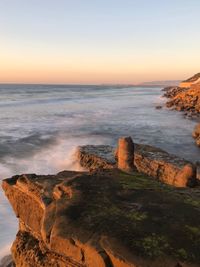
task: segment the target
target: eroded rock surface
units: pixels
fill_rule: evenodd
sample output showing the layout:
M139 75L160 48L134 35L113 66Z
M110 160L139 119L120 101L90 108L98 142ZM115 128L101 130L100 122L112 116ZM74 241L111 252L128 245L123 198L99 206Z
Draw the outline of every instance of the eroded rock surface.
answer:
M175 109L178 111L184 111L185 115L189 117L199 116L200 110L200 82L196 84L195 84L190 87L186 88L176 87L167 88L165 92L164 96L171 99L166 103L166 107Z
M111 146L103 145L97 145L99 146L91 145L85 145L87 146L82 146L78 147L76 156L81 166L82 167L89 171L96 170L108 169L112 169L117 166L116 161L114 157L115 152L115 148Z
M56 175L38 176L33 174L16 176L3 181L3 188L19 220L19 231L12 247L12 256L17 267L49 267L53 266L62 267L66 266L81 267L85 266L94 267L169 267L180 266L184 267L200 266L200 256L199 252L200 240L200 196L199 189L178 189L164 184L136 171L131 174L126 174L115 169L96 173L62 172Z
M200 146L200 124L198 123L195 127L192 134L193 138L194 138L197 145L198 146Z
M138 171L144 173L161 181L168 184L179 187L194 186L196 183L196 167L190 162L170 154L158 148L153 147L148 145L135 144L133 162ZM93 170L101 168L105 169L107 165L103 163L108 159L109 159L108 169L116 168L117 164L117 155L112 152L116 150L112 147L108 146L82 146L78 152L78 156L81 166L86 169L91 170L91 165Z
M151 146L145 145L137 145L136 148L134 163L138 171L142 172L154 177L163 182L174 186L179 187L194 186L196 183L196 166L189 162L174 155L172 155L160 149Z
M118 169L128 172L132 171L134 167L134 144L131 137L123 137L119 139L118 142L117 155L116 153L118 160Z

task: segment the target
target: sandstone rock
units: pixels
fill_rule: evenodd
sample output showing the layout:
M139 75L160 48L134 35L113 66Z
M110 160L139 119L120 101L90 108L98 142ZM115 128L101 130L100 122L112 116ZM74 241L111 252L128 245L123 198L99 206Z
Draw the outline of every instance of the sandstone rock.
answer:
M120 138L118 142L118 168L124 171L125 171L129 172L133 170L134 166L134 144L131 137L122 137L124 138Z
M194 186L196 182L196 176L195 178L196 169L194 165L190 162L170 154L158 148L146 145L138 144L134 144L134 165L137 169L137 170L161 181L168 184L173 185L177 187ZM93 170L99 166L101 161L104 162L104 158L108 158L109 156L110 162L109 169L116 168L116 163L118 160L118 149L115 150L113 147L108 146L104 146L103 153L99 152L99 150L102 151L102 146L92 146L92 154L90 154L90 146L82 146L81 149L80 154L82 154L81 159L81 163L82 167L86 169L90 169L90 162L94 162L94 157L96 161L98 159L96 167L94 163ZM84 157L88 158L84 161ZM114 150L113 154L110 153Z
M198 146L200 146L200 124L198 123L195 127L192 134L193 138L194 138L197 145Z
M3 188L19 220L19 231L12 247L12 254L16 267L129 267L173 267L184 260L183 267L196 267L200 265L199 250L199 236L195 237L196 243L190 235L200 226L200 212L198 207L199 199L199 191L188 188L183 190L165 185L134 170L130 175L119 170L113 169L95 173L81 173L64 171L56 175L19 175L3 181Z
M195 186L196 184L196 168L195 166L191 164L188 164L184 166L182 170L178 172L176 176L174 181L174 185L178 187Z
M194 138L198 138L200 135L200 124L197 124L194 129L192 135Z
M193 132L192 135L195 139L196 138L200 136L200 123L198 123L195 127Z
M136 145L135 159L134 163L138 171L145 173L156 178L165 183L178 187L183 187L195 185L196 181L196 170L195 166L191 163L183 159L181 159L173 155L171 155L164 151L160 149L145 145Z
M200 111L200 83L196 83L187 88L175 87L170 88L165 92L164 96L171 99L166 103L166 105L168 108L175 107L176 110L181 111L185 111L190 112L192 116L194 116L192 115L198 116Z
M98 146L98 150L97 151L96 146L90 145L86 145L88 146L82 146L78 147L76 154L77 159L82 167L90 171L97 170L107 169L111 169L116 165L116 161L113 157L114 151L114 147L102 145Z

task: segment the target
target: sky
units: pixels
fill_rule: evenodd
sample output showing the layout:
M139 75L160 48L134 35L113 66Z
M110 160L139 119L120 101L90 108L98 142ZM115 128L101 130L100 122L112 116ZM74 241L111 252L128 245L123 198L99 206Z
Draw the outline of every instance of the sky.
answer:
M200 71L200 36L199 32L200 22L200 0L71 0L0 0L0 83L75 83L91 84L106 83L139 83L144 81L163 80L182 80Z

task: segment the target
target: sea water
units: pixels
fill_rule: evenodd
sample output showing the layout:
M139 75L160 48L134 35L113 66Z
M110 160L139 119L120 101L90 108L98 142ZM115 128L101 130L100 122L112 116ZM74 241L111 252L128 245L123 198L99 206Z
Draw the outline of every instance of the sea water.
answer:
M166 99L162 98L161 88L151 87L93 86L69 85L12 85L0 85L0 180L13 175L25 173L50 174L66 169L73 170L79 170L79 166L73 157L76 147L80 145L91 144L95 145L102 144L116 145L117 139L121 136L132 136L134 141L159 147L169 152L192 161L199 160L200 150L195 145L191 135L195 122L184 118L182 114L165 108L157 110L156 105L163 105ZM9 253L10 246L14 239L17 232L17 220L3 192L0 189L0 258Z

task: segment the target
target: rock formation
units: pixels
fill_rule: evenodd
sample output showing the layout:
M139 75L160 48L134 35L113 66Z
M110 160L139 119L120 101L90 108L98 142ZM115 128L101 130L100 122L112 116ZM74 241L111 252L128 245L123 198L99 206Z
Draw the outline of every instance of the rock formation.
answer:
M84 168L91 172L82 172L64 171L54 175L46 175L26 174L14 176L3 181L2 186L5 193L12 206L17 218L19 218L19 230L11 249L13 261L9 258L5 259L3 267L119 267L195 267L200 266L200 256L199 252L200 240L200 188L179 188L196 185L199 178L199 165L194 166L189 162L171 155L160 149L145 145L133 144L133 140L129 137L119 139L117 151L114 156L114 148L109 146L88 146L80 147L77 153L77 159ZM123 171L119 170L118 165Z
M199 189L178 189L164 184L136 171L130 174L124 173L114 169L93 173L62 172L56 175L39 176L34 174L15 176L3 181L3 188L19 220L19 230L12 248L12 254L16 267L106 267L173 267L177 266L186 267L195 267L200 266L200 256L199 252L200 240L200 230Z
M179 86L171 87L164 88L163 91L165 91L164 96L170 99L166 104L167 107L170 108L174 109L178 111L183 111L185 116L188 117L199 117L200 113L200 72L187 80L182 82ZM193 136L195 139L197 146L200 146L199 125L197 125L194 130L193 132Z
M164 95L166 97L171 99L165 105L169 108L173 108L179 111L184 111L186 116L198 116L200 112L200 84L199 77L200 79L200 74L196 74L198 75L193 77L188 80L189 82L190 80L189 85L187 81L187 86L186 88L186 83L182 82L179 87L169 87L164 89L165 92ZM198 79L194 79L194 77L198 77ZM185 84L185 88L183 85Z
M85 146L82 146L78 147L76 156L78 161L82 168L84 168L89 171L97 170L110 169L117 168L117 165L116 161L114 157L115 152L115 148L110 146L100 145L97 146L93 145L89 145Z
M195 140L195 141L198 147L199 145L200 147L200 124L197 124L194 129L192 135Z
M118 169L128 172L130 172L133 170L134 166L134 144L131 137L122 137L124 138L120 138L118 142L117 154L118 160Z
M198 73L194 75L193 76L186 80L181 82L179 85L179 87L184 88L190 88L191 86L200 82L200 73Z
M165 183L178 187L194 186L196 183L196 167L190 162L185 160L169 154L161 149L146 145L139 144L135 144L134 155L132 158L133 165L135 166L138 171L144 173ZM83 146L78 149L77 156L79 160L82 167L88 170L96 170L108 168L109 169L116 168L118 159L116 159L118 156L116 152L114 156L114 148L109 146L89 146Z

